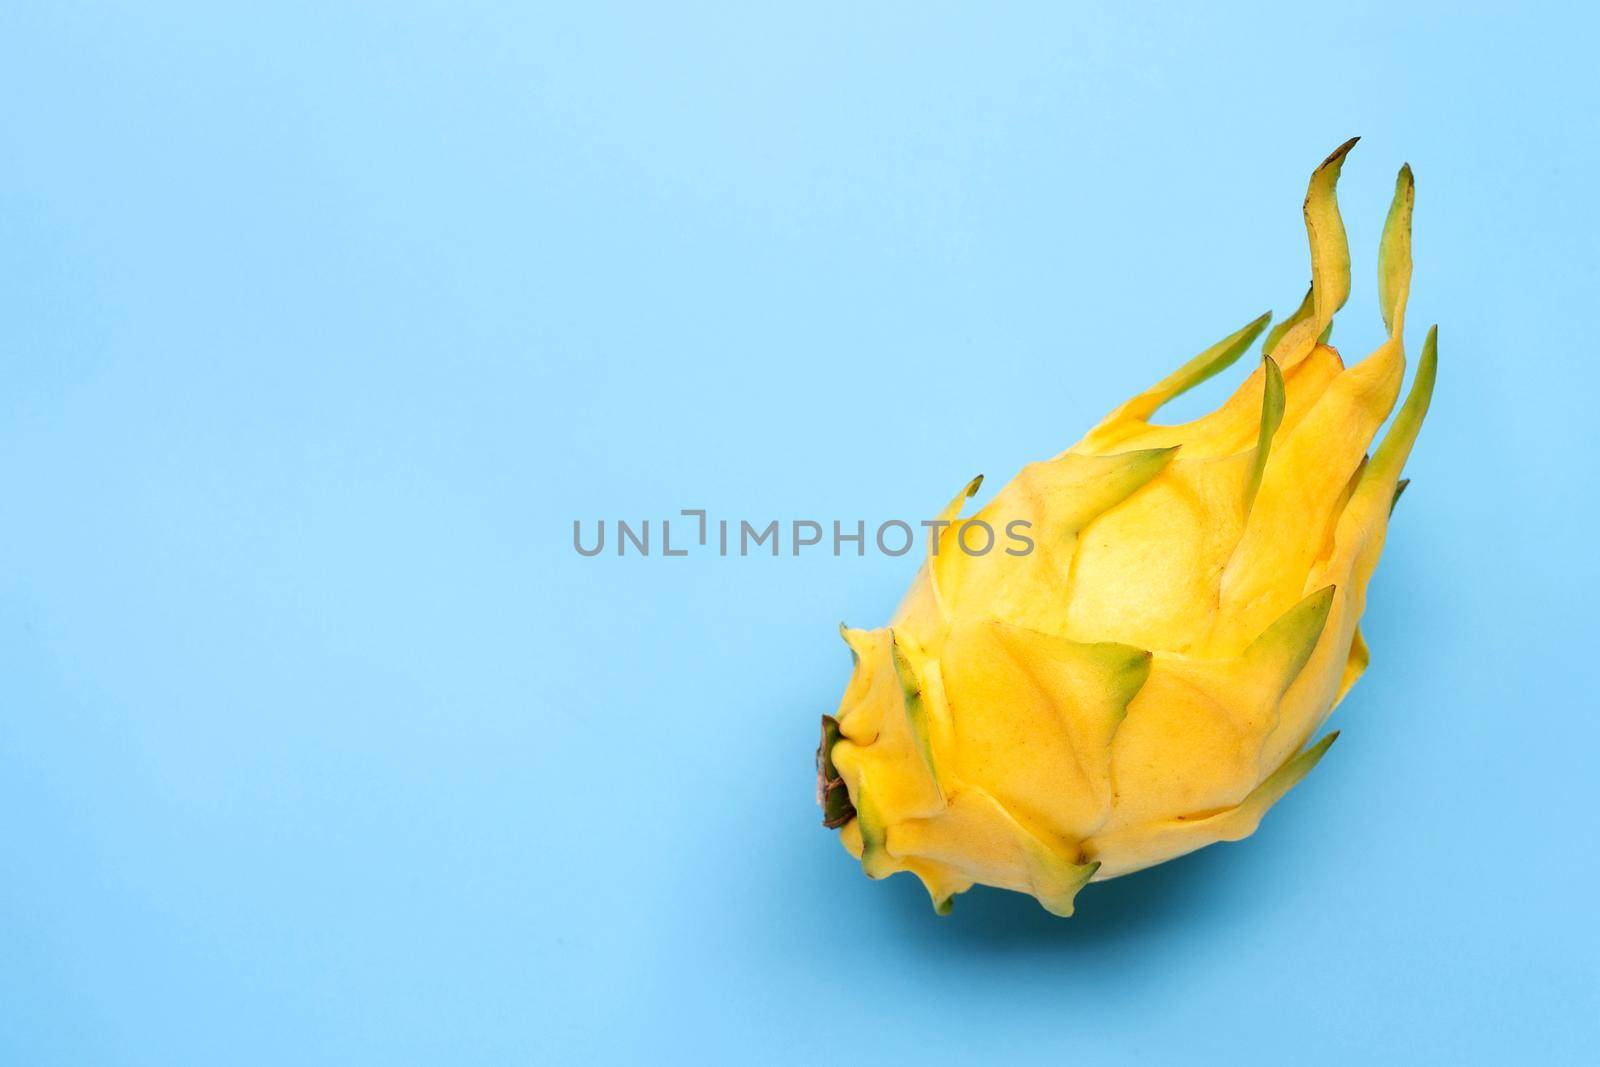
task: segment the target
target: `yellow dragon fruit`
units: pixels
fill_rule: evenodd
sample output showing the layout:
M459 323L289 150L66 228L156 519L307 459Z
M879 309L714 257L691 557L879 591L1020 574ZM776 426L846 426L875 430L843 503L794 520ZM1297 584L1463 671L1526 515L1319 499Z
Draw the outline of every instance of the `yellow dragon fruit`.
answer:
M1334 189L1352 139L1314 170L1303 209L1313 265L1310 293L1290 318L1266 335L1261 364L1217 411L1180 426L1148 421L1164 403L1235 362L1267 327L1266 315L1204 351L1165 379L1117 408L1078 443L1050 460L1031 464L969 520L958 518L977 478L930 524L928 557L888 628L842 631L856 664L836 717L825 716L817 769L824 819L873 879L908 870L922 880L942 914L956 895L979 883L1030 893L1055 915L1070 915L1079 888L1254 832L1263 814L1314 767L1337 735L1311 738L1365 668L1369 654L1357 626L1407 458L1428 407L1435 374L1436 330L1429 332L1408 398L1376 451L1366 451L1399 396L1404 369L1402 331L1411 270L1412 175L1402 167L1381 240L1378 295L1389 339L1350 368L1327 342L1333 316L1349 296L1349 254ZM1022 519L1033 550L967 551L989 537L962 538L969 523L1003 530Z

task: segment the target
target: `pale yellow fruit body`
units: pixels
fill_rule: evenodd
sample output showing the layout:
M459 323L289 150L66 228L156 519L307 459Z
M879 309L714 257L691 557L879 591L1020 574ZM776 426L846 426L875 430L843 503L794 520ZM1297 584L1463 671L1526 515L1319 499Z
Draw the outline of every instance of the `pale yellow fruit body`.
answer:
M872 878L909 870L924 882L939 909L976 883L1031 893L1056 914L1070 914L1079 887L1253 833L1263 813L1309 771L1333 738L1311 738L1365 667L1368 652L1357 628L1407 456L1426 410L1435 371L1432 333L1409 397L1377 452L1366 451L1398 398L1405 366L1401 338L1410 270L1411 176L1402 169L1380 252L1380 298L1390 337L1376 352L1349 368L1322 339L1349 291L1349 258L1333 192L1347 144L1314 173L1304 210L1313 260L1313 289L1294 316L1266 339L1269 355L1219 410L1182 426L1150 424L1159 405L1235 360L1265 327L1265 317L1218 343L1162 382L1117 409L1077 444L1051 460L1030 465L969 520L957 517L975 482L949 505L911 590L887 628L843 631L857 661L822 762L849 793L841 840ZM996 531L1026 519L1033 552L970 555L958 546L961 523L982 520Z

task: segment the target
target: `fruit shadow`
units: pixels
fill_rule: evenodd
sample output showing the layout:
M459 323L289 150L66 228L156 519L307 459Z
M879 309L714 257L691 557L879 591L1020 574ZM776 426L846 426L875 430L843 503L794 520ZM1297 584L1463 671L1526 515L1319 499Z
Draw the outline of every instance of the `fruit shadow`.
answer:
M1228 845L1215 845L1146 870L1088 886L1078 894L1074 915L1064 918L1045 911L1030 895L978 886L956 898L952 915L936 916L922 887L907 876L896 876L904 883L885 895L884 908L908 936L983 954L1052 951L1068 954L1142 942L1163 943L1175 929L1196 922L1196 915L1212 915L1234 907L1248 907L1252 863Z

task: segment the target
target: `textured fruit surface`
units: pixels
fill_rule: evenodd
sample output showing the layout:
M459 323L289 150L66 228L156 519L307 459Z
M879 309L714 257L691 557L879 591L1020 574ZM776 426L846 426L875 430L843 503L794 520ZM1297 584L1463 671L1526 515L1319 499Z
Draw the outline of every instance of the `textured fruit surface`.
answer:
M1376 450L1367 451L1399 398L1405 366L1402 337L1411 268L1412 175L1402 167L1379 248L1379 300L1389 339L1350 367L1328 343L1333 317L1350 293L1350 258L1334 191L1351 140L1314 170L1303 209L1312 260L1312 288L1292 316L1269 332L1263 315L1118 408L1060 456L1027 466L972 517L959 517L976 479L940 515L949 525L930 529L927 558L888 627L842 630L856 664L836 716L825 716L817 769L825 820L872 878L907 870L922 880L940 912L974 883L1027 892L1056 914L1070 915L1079 888L1254 832L1263 814L1313 768L1337 735L1313 736L1367 665L1368 651L1357 627L1406 461L1427 409L1435 375L1436 332L1429 332L1409 394ZM1265 333L1261 363L1218 410L1181 426L1150 422L1162 404L1238 360ZM980 522L997 531L1020 519L1028 523L1033 551L970 553L960 548L963 523Z

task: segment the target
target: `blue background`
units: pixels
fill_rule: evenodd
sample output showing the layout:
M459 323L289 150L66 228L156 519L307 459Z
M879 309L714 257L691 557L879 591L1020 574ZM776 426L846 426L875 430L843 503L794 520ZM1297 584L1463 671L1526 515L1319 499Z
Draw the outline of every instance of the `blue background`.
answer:
M1104 10L1116 6L795 5L790 11L460 3L85 4L8 3L0 23L0 1062L23 1064L614 1062L1067 1062L1585 1059L1597 1043L1594 365L1597 109L1591 18L1566 5L1473 15L1452 4ZM1334 720L1344 739L1252 838L1086 891L1068 922L1013 894L976 890L939 920L914 881L868 882L817 821L811 762L819 713L833 709L849 670L835 623L881 624L911 576L910 558L580 559L570 523L709 508L714 518L922 518L979 470L999 481L1074 439L1109 407L1262 310L1290 311L1309 277L1299 206L1311 167L1357 132L1341 193L1354 249L1355 291L1334 338L1351 355L1378 342L1374 248L1397 165L1409 159L1419 180L1411 348L1439 321L1443 370L1365 622L1374 665ZM1239 369L1177 406L1191 416L1226 394Z

